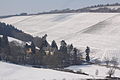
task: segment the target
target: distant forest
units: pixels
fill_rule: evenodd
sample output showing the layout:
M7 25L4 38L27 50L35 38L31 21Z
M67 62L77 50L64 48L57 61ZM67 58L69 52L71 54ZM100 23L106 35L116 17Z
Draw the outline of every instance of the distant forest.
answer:
M114 6L112 7L116 6L120 6L120 4L119 3L115 3L113 4L100 4L96 5L83 8L78 9L74 9L66 8L68 9L59 10L55 9L57 10L53 10L46 12L41 12L33 14L23 13L13 15L1 16L0 17L1 18L6 18L16 16L25 16L36 15L47 14L51 14L64 13L76 13L89 12L96 12L109 13L115 13L115 12L119 13L120 12L120 8L114 9L116 8L112 9L106 7L110 6ZM99 9L92 10L92 8L97 8Z

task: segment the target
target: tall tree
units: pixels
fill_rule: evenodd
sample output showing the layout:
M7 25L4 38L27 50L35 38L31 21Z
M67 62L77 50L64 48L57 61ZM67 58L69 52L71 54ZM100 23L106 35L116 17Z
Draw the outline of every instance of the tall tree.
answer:
M90 60L90 55L89 57L90 49L87 45L87 49L85 50L86 54L86 61L89 62Z
M41 39L41 44L39 48L40 48L40 52L43 53L44 52L44 48L45 48L49 45L46 39L47 38L47 34L45 34Z
M70 45L70 50L74 49L73 48L73 44Z
M9 38L5 35L3 35L2 40L2 45L1 43L2 47L2 60L8 61L10 53L11 53L9 44L8 39Z
M33 41L31 43L31 49L33 54L35 54L35 45Z
M67 46L66 48L67 45L65 41L63 40L61 41L60 52L65 53L67 53Z
M3 35L3 41L2 39L3 44L3 48L4 48L8 47L9 43L8 41L8 37L5 35Z
M60 50L58 50L62 53L61 57L62 55L62 60L64 61L62 61L64 66L69 66L70 62L69 59L70 55L71 54L67 53L67 45L65 41L63 39L61 42Z
M10 48L8 38L6 35L3 35L2 42L2 47L4 50L5 55L6 54L10 54Z
M58 51L58 47L54 39L51 44L51 47L57 49Z
M73 57L73 64L76 65L77 65L77 49L75 47L74 49L73 52L74 50Z

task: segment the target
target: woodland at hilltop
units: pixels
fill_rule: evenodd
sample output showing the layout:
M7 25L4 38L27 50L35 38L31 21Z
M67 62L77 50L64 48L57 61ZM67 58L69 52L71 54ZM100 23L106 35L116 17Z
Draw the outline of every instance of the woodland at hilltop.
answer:
M120 8L114 9L116 8L111 9L106 7L112 6L115 7L116 6L120 6L120 3L115 3L113 4L102 4L94 5L82 8L76 9L72 9L68 8L60 10L57 9L46 12L41 12L33 14L29 14L24 12L25 13L23 13L12 15L0 16L0 18L7 18L17 16L24 16L37 15L46 14L50 14L63 13L77 13L90 12L96 12L109 13L119 13L120 12ZM94 10L91 9L94 8L98 8Z

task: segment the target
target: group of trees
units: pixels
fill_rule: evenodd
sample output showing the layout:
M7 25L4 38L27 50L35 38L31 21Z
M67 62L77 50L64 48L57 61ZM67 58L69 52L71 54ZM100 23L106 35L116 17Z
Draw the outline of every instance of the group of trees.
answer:
M14 29L14 32L21 32L23 31L19 30L13 26L5 23L0 22L0 34L3 35L7 35L12 36L13 34L12 35L13 31Z
M88 8L78 9L77 12L98 12L107 13L111 13L120 12L120 8L115 9L115 8L102 7L99 7L95 9Z
M59 48L54 40L53 40L51 44L48 44L46 40L47 39L43 39L46 35L42 37L42 41L43 40L40 47L36 48L36 46L32 40L29 45L29 43L27 43L23 44L23 45L18 42L14 41L10 42L8 41L8 37L4 35L1 37L0 38L0 60L7 61L12 63L25 65L25 64L29 65L33 65L38 67L42 66L40 65L52 68L55 67L63 67L67 66L74 65L82 64L85 60L84 58L83 60L82 52L76 48L75 49L71 43L71 45L67 45L67 43L63 40L62 39L61 44L60 48ZM89 47L87 47L86 52L86 61L88 62L90 61L89 54Z
M59 10L55 9L57 10L52 10L48 12L44 12L38 13L38 15L41 14L48 14L61 13L73 13L86 12L120 12L120 8L116 9L115 8L111 9L113 8L107 8L110 6L114 6L112 7L116 6L120 6L120 4L119 3L116 3L112 4L100 4L87 7L78 9L74 10L76 9L72 9L66 8L68 9ZM95 8L97 9L94 9Z
M115 72L116 68L117 70L118 64L119 66L118 59L116 57L112 57L112 59L106 58L105 59L106 67L109 68L110 68L107 74L110 75L107 77L111 78L113 74L114 76Z
M112 4L100 4L92 6L86 7L89 8L94 8L98 7L111 6L120 6L120 4L118 3L114 3Z
M47 34L46 34L42 37L33 37L28 34L27 34L11 25L6 24L4 23L0 23L0 35L3 35L0 38L0 60L8 61L14 63L19 64L36 65L40 66L41 65L49 67L62 67L72 65L82 64L85 61L89 62L90 61L89 52L90 54L90 49L88 46L87 48L85 52L86 52L86 59L82 57L83 52L76 48L71 44L70 45L68 44L63 40L61 42L60 47L58 47L54 39L51 44L48 43L46 39L47 38ZM8 36L11 37L24 41L24 43L23 44L15 41L9 42L8 40ZM20 34L21 35L16 35L16 34Z
M116 3L112 4L104 4L106 5L100 4L88 7L86 7L81 9L75 10L78 12L108 12L106 13L113 12L111 13L116 12L120 12L120 8L115 8L114 6L120 6L120 4L119 3ZM110 8L109 6L113 6L114 8Z
M0 35L4 35L18 39L23 41L27 41L31 40L32 42L33 38L31 35L25 33L21 30L18 29L11 25L4 23L0 22Z
M115 12L120 12L120 8L114 9L116 8L111 9L113 8L102 7L94 10L89 10L89 12L109 12L107 13L112 12L112 13Z

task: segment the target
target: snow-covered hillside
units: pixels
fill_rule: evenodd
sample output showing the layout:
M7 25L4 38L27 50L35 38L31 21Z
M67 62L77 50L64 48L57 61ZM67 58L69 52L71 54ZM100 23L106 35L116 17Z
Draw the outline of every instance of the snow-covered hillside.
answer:
M42 15L24 16L20 16L8 18L2 19L0 19L1 22L5 22L13 25L19 29L20 29L35 36L41 36L45 34L48 34L48 41L51 42L52 40L56 40L58 44L63 38L67 43L73 43L73 45L84 50L86 46L90 46L92 49L92 58L99 58L103 61L104 57L112 58L113 57L117 57L119 60L120 63L119 52L120 54L120 29L119 24L120 26L120 14L118 13L65 13L63 14L48 14Z
M89 76L75 74L71 73L58 71L47 69L36 68L28 67L21 66L7 63L1 62L0 63L0 80L75 80L84 79L93 78Z
M107 74L110 69L111 68L102 67L104 66L94 65L83 65L79 66L72 66L65 68L68 69L76 71L80 71L81 70L83 72L87 73L93 77L94 78L99 78L99 79L104 78L109 75ZM115 72L114 76L116 77L120 77L120 70L116 69ZM97 70L97 74L96 76L96 72Z

